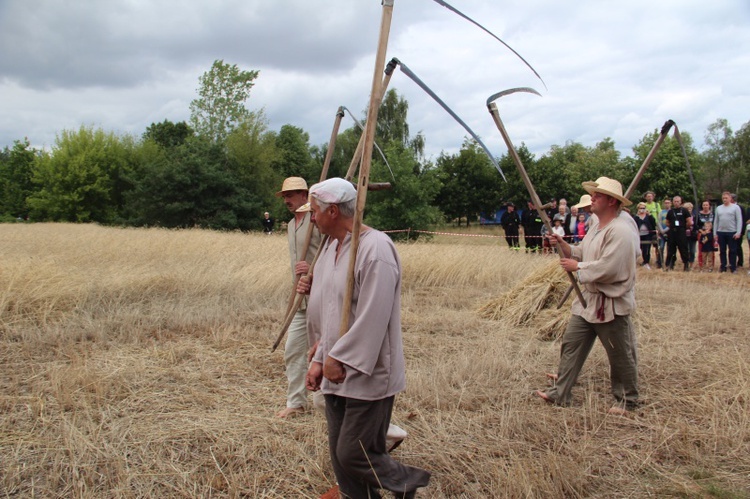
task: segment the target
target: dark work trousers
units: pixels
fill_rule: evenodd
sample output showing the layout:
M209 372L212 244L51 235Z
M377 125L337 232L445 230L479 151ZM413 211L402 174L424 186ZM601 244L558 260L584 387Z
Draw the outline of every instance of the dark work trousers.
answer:
M677 256L677 250L679 249L680 256L685 267L687 268L689 264L688 244L686 234L675 231L670 231L668 237L667 245L668 249L667 254L667 268L673 269L675 265Z
M737 265L737 246L738 240L734 239L735 232L717 232L717 237L719 245L720 261L720 272L726 272L728 264L732 272L736 271ZM727 262L727 248L729 254L728 256L729 262Z
M570 404L572 389L597 337L605 349L610 365L611 392L617 402L629 409L636 407L638 402L636 337L629 316L615 316L615 320L604 323L591 323L579 316L572 315L568 326L562 338L560 362L556 384L545 392L556 404L566 406Z
M640 244L641 248L643 263L645 265L650 264L651 252L652 243L650 239L646 240L641 240Z
M517 228L514 229L505 229L505 239L509 247L514 248L520 247L519 238L519 232Z
M386 448L386 435L390 422L395 396L375 401L368 401L326 394L325 399L329 438L329 450L334 471L342 496L353 499L380 498L379 489L387 489L400 498L404 493L413 491L428 484L431 474L426 470L401 464L389 455Z

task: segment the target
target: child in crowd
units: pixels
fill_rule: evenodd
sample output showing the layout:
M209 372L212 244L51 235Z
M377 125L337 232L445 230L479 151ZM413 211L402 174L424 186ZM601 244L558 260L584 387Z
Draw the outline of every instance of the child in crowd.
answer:
M699 243L701 247L702 259L699 263L700 271L703 271L704 264L708 268L708 272L713 272L714 264L714 255L716 250L715 246L715 242L713 234L712 222L706 221L703 225L702 229L698 231Z
M554 226L552 228L552 233L560 236L564 238L566 237L565 229L562 224L564 220L563 216L560 214L556 214L553 219ZM557 249L556 245L553 251L557 253Z
M588 230L588 224L586 218L585 213L578 213L578 219L576 225L576 230L574 236L574 242L577 243L581 242L585 236Z

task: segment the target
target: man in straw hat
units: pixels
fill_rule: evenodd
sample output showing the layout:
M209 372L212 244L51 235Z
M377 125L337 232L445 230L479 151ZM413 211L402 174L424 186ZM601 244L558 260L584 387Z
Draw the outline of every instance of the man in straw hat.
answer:
M340 178L332 178L312 186L310 190L310 205L314 220L322 233L330 236L316 263L312 287L306 278L301 279L297 289L303 293L310 292L308 326L320 339L307 374L307 387L311 390L321 390L325 396L331 461L342 496L355 498L379 496L377 489L391 490L397 497L414 497L416 489L428 485L430 472L396 462L387 452L386 437L396 394L405 389L405 368L400 317L401 263L395 247L387 235L366 226L362 226L354 273L354 290L347 332L342 337L339 331L346 287L357 191L350 182Z
M535 394L547 402L565 406L570 404L572 388L597 336L605 349L611 366L611 390L618 404L610 409L610 413L621 414L636 407L638 402L637 367L630 315L636 307L634 291L638 240L633 236L632 222L619 216L621 207L632 204L622 194L622 186L618 181L605 177L601 177L594 182L584 182L583 187L591 196L591 210L598 218L579 246L571 246L558 236L554 238L564 255L560 262L564 270L576 273L588 306L584 308L576 298L572 306L572 317L562 340L560 362L555 386L545 391L538 390Z
M308 248L304 248L309 225L312 223L310 214L296 211L307 202L308 188L306 181L299 177L290 177L284 180L281 190L275 195L282 198L286 206L294 216L288 223L287 235L292 274L292 282L296 282L296 277L306 274L321 242L321 235L317 228L313 227L312 234ZM288 383L286 408L277 413L278 417L285 418L299 414L307 409L307 392L305 384L305 378L307 370L307 352L309 348L307 330L306 307L304 301L293 318L288 330L284 358Z

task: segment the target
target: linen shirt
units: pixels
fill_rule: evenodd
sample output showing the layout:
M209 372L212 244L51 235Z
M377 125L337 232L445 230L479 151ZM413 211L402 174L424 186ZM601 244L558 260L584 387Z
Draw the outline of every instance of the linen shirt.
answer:
M313 261L321 242L322 237L317 227L313 226L312 234L307 253L303 255L305 241L308 229L311 223L311 215L308 211L302 219L302 223L296 224L296 217L289 221L287 229L287 236L291 267L292 283L297 279L294 270L297 262L304 260L310 265ZM305 310L307 299L304 299L299 310Z
M639 238L634 237L633 221L629 214L627 219L617 216L605 226L601 228L598 221L593 225L579 246L571 246L571 257L579 261L577 274L582 287L581 291L587 304L585 310L576 296L570 311L591 323L600 323L613 321L615 315L630 315L635 309L635 285L637 250L640 244ZM603 317L597 313L603 313Z
M323 377L321 388L322 393L370 401L379 400L394 395L405 388L405 368L400 317L401 263L395 247L388 236L371 228L361 232L355 267L355 282L348 331L341 337L339 332L350 257L351 233L343 240L337 259L338 239L330 240L325 244L316 266L310 296L308 314L308 330L314 340L321 338L313 361L323 363L328 355L344 364L346 375L344 382L336 385Z

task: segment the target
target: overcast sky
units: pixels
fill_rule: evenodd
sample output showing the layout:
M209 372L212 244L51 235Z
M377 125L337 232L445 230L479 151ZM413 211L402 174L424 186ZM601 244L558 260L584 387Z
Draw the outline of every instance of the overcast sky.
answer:
M139 136L152 122L189 120L189 103L195 98L198 79L216 59L261 72L246 106L252 110L264 108L273 131L288 123L308 131L313 145L328 142L337 107L343 105L360 117L368 102L382 11L380 0L75 0L0 0L0 148L26 136L36 147L51 147L60 131L86 125ZM448 0L450 4L489 29L520 53L541 74L547 89L519 59L493 38L432 0L395 0L387 58L398 57L481 136L496 157L507 152L484 103L489 95L511 87L532 86L544 96L517 94L498 100L501 116L515 144L523 142L538 156L570 140L591 146L608 136L625 155L645 135L672 118L702 148L707 127L718 118L726 118L735 130L750 120L750 0L626 0ZM399 70L390 85L408 100L411 133L424 132L428 157L457 152L467 132ZM342 127L353 125L347 116Z

